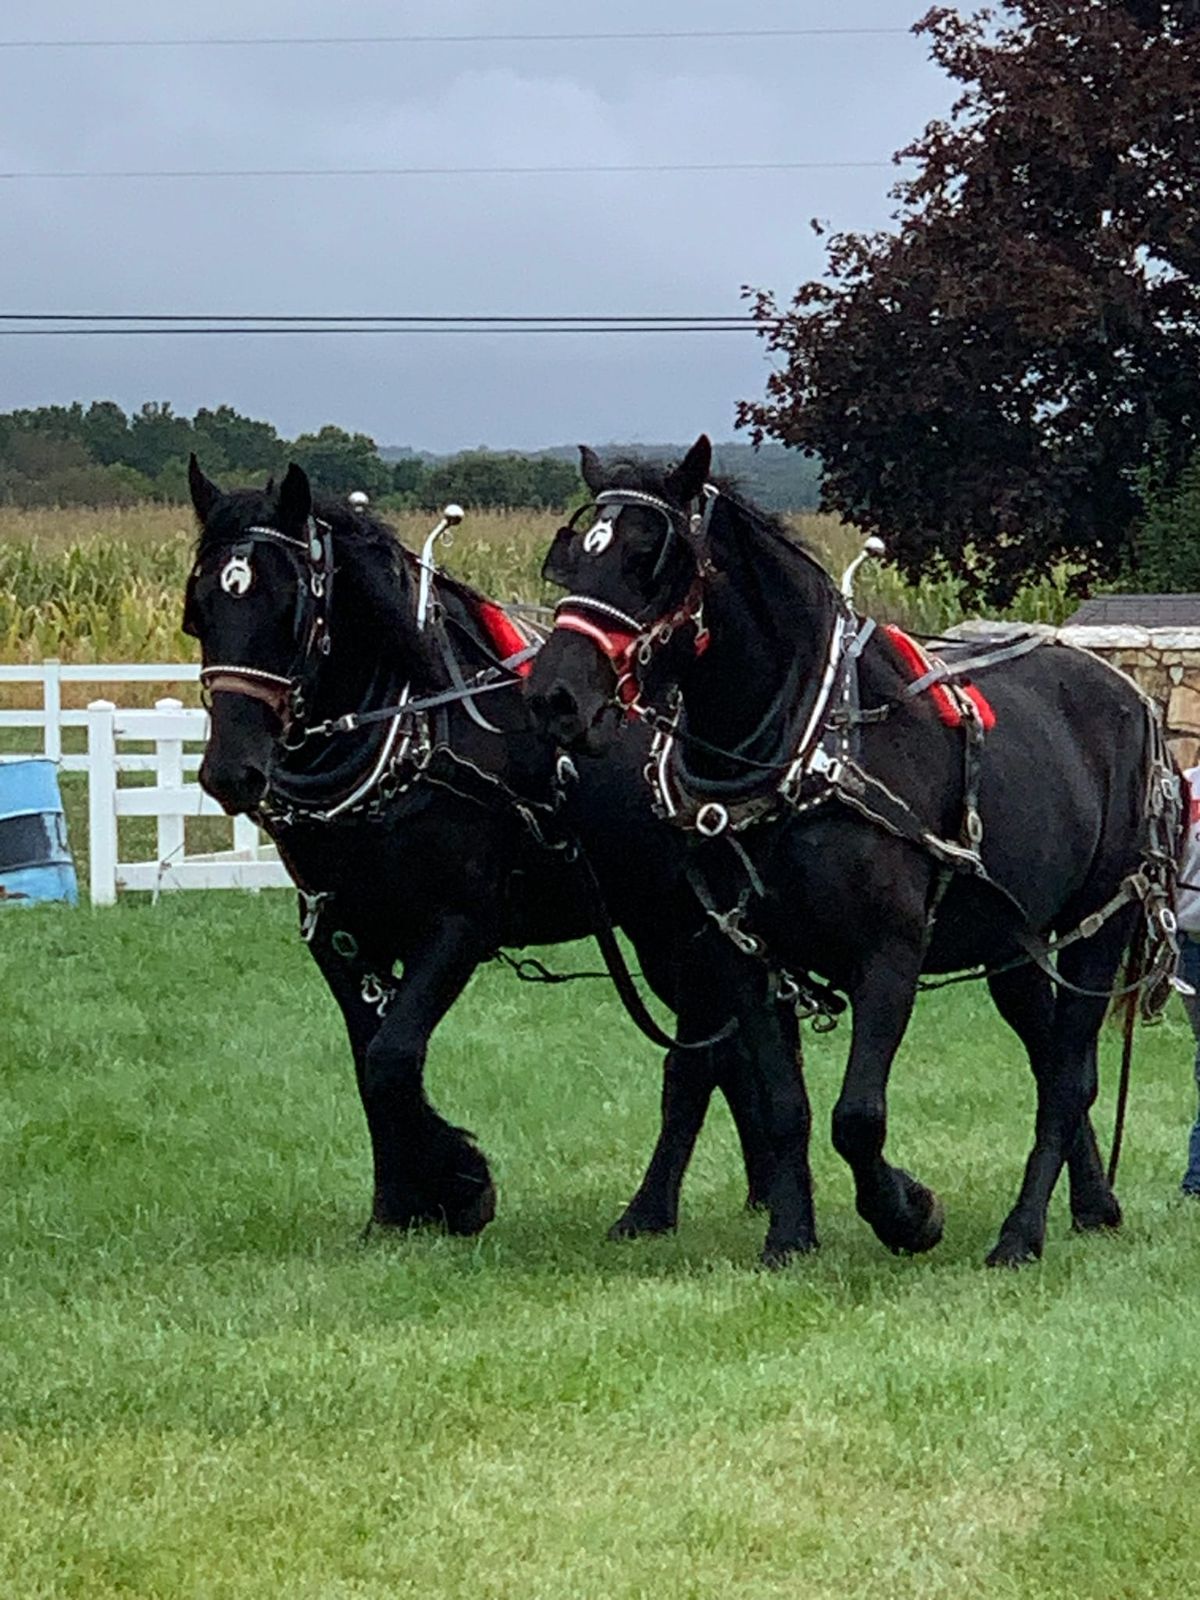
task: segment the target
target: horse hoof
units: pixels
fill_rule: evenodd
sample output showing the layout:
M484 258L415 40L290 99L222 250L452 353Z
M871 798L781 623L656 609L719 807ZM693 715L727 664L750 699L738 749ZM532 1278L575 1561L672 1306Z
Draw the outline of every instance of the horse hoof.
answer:
M480 1233L495 1217L497 1205L497 1194L494 1184L489 1179L466 1204L451 1212L446 1212L445 1223L448 1232L456 1236L467 1237Z
M927 1252L936 1246L943 1237L945 1218L944 1207L938 1196L933 1191L923 1190L929 1201L929 1207L925 1218L905 1247L907 1253L916 1254Z
M903 1210L900 1215L889 1219L889 1225L879 1236L894 1255L915 1255L924 1253L934 1248L943 1237L945 1216L943 1205L937 1194L902 1170L898 1174L903 1187Z
M797 1257L812 1254L819 1248L818 1240L814 1237L796 1240L789 1244L778 1244L767 1241L759 1257L761 1267L769 1271L779 1271L790 1265Z
M1072 1213L1072 1227L1075 1232L1116 1231L1121 1227L1123 1218L1119 1203L1112 1197L1111 1204L1105 1203L1097 1207Z
M665 1215L634 1211L631 1207L607 1231L607 1239L616 1241L646 1236L661 1235L675 1231L676 1220Z
M1003 1268L1016 1269L1033 1263L1040 1259L1041 1248L1030 1241L1014 1237L1001 1239L986 1258L986 1266L993 1268Z
M385 1232L408 1232L440 1224L443 1220L440 1214L431 1210L419 1209L409 1209L399 1210L382 1206L377 1202L367 1223L359 1237L365 1242L376 1229Z

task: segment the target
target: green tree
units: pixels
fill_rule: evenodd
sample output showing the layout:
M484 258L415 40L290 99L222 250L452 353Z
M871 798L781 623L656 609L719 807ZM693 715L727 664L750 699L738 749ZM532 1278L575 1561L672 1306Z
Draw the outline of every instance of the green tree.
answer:
M1200 448L1176 475L1159 457L1139 475L1139 489L1145 508L1132 541L1128 580L1146 591L1166 593L1200 592Z
M421 492L424 505L433 509L453 499L474 507L509 507L562 508L579 489L578 470L573 464L549 457L533 457L477 449L439 460L428 469Z
M1013 0L969 19L942 5L918 23L937 61L962 88L949 122L934 122L901 156L917 169L893 190L898 203L893 232L832 235L825 279L803 284L784 311L769 291L755 292L752 305L781 364L768 380L766 398L740 407L742 423L821 458L825 503L886 540L892 556L912 580L949 566L968 598L1006 603L1020 586L1070 562L1080 587L1125 567L1142 508L1138 477L1156 448L1167 489L1176 484L1200 436L1200 2L1193 0Z
M169 401L146 402L132 418L129 427L129 442L124 461L150 478L154 478L172 459L188 456L193 444L192 425L188 419L175 414Z
M355 490L362 490L373 496L384 494L391 487L392 471L381 459L374 440L362 433L351 433L332 425L325 425L315 434L302 435L284 452L309 474L316 492L330 496L343 496Z
M81 419L79 438L92 459L106 465L125 461L129 445L129 421L121 407L111 401L94 401Z
M129 504L144 498L151 492L151 485L131 468L118 464L102 465L91 458L78 440L37 429L24 429L9 436L0 455L0 502L24 506L51 506Z
M429 470L425 462L417 455L403 457L391 463L392 479L390 489L391 495L405 505L424 504L424 486Z
M278 474L286 464L286 447L272 424L243 415L227 404L212 409L199 408L192 421L193 446L207 473L217 478L244 480Z

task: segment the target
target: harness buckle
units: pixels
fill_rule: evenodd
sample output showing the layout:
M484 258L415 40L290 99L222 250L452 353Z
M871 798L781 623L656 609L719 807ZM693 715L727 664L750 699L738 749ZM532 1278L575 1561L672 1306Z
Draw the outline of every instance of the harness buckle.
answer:
M725 830L729 823L729 813L725 806L717 802L708 802L700 808L696 815L695 822L696 831L706 838L716 838Z
M967 809L965 824L968 841L977 851L982 842L984 831L982 819L976 807L972 806Z
M303 942L311 944L316 931L322 909L326 900L330 898L329 892L310 892L299 888L298 892L301 904L300 935Z
M364 1004L375 1009L376 1015L381 1019L385 1017L395 994L394 986L382 981L374 974L368 973L363 978L360 990L362 1000Z
M761 939L754 935L744 931L739 927L730 925L722 929L741 953L752 956L760 956L764 953L765 947Z

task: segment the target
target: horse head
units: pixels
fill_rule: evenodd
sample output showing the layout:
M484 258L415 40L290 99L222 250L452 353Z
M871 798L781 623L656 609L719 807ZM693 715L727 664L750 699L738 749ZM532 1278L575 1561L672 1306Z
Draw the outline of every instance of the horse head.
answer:
M556 609L555 629L537 659L526 688L532 713L543 732L563 746L595 751L605 714L633 708L655 667L663 671L676 643L702 652L706 641L700 605L700 578L707 564L706 539L710 490L711 444L703 434L678 465L666 471L641 462L619 461L606 468L590 448L581 446L581 472L593 498L557 534L543 565L543 577L569 592Z
M315 502L303 469L292 463L278 487L224 491L205 476L193 454L189 464L189 484L200 531L195 562L187 584L183 628L202 644L201 679L210 701L211 731L199 778L202 785L229 813L254 812L265 797L271 769L284 745L296 745L316 714L353 710L381 659L402 659L414 684L434 676L427 646L416 629L412 564L388 527L335 502Z

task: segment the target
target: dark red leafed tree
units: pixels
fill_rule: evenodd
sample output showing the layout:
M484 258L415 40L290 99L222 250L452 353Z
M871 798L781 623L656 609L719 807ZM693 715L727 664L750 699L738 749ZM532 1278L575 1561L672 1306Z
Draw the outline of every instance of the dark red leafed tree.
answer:
M739 406L741 424L821 456L827 505L886 539L893 559L914 580L948 565L968 599L1004 605L1019 586L1068 561L1082 587L1121 568L1140 512L1138 476L1153 455L1159 477L1181 473L1200 438L1200 0L1013 0L997 10L968 17L938 6L917 23L936 60L963 89L948 122L935 122L897 158L915 163L915 175L897 184L894 232L829 236L825 279L802 285L782 315L771 291L748 291L770 347L781 357L763 400Z

